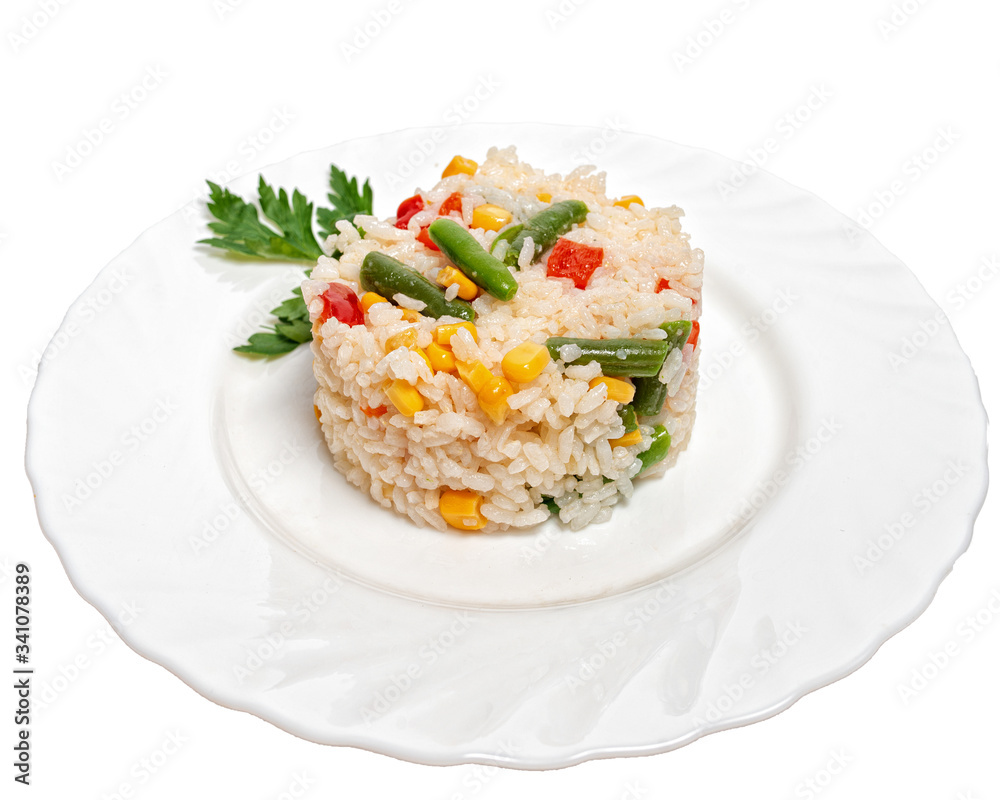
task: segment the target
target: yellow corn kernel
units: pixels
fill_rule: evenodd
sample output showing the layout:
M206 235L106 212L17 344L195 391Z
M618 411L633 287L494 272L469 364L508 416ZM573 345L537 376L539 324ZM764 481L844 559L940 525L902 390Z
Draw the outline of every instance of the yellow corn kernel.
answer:
M321 422L321 411L318 406L314 404L313 409L314 407L314 414L317 420Z
M419 355L426 364L429 370L433 373L434 369L431 361L428 355L424 350L419 347L414 346L410 349Z
M439 509L442 516L448 524L460 530L470 531L479 530L485 526L487 521L480 510L483 500L481 496L471 491L446 490L442 492L439 501Z
M474 341L478 342L478 333L474 324L470 322L461 322L463 323L447 324L436 327L434 333L436 343L443 345L450 345L451 338L457 333L459 329L464 328L470 332Z
M526 383L532 381L539 376L551 359L550 353L546 347L530 341L526 341L510 350L503 358L501 362L502 373L510 380L520 383Z
M536 198L540 201L546 203L550 203L552 199L552 194L545 192L540 192L536 194Z
M395 380L386 392L386 395L399 412L405 416L411 417L423 409L424 403L422 398L417 389L404 380Z
M442 178L447 178L459 174L463 174L474 175L478 168L478 163L472 160L456 155L442 173Z
M468 362L457 361L456 366L460 377L477 395L494 376L486 366L478 361L470 363Z
M382 302L388 302L386 298L374 292L366 292L360 299L360 303L365 313L367 313L374 304Z
M448 266L441 269L438 274L436 280L438 284L447 288L457 283L459 287L458 292L458 297L464 300L474 300L479 294L479 287L463 273L455 267Z
M629 447L641 443L642 439L641 432L637 429L636 429L617 439L609 440L609 443L612 448L619 447Z
M400 332L389 337L385 342L386 354L400 347L404 347L408 348L415 347L417 343L417 332L415 328L406 328Z
M402 319L407 322L418 322L422 319L422 315L418 312L412 309L402 308Z
M635 391L635 387L630 383L626 381L614 378L600 376L590 381L589 386L593 388L598 385L604 383L607 387L607 397L619 403L627 404L631 402L634 397Z
M511 384L506 378L499 376L492 376L477 393L480 406L496 424L501 424L510 410L508 400L513 393L513 388Z
M487 230L498 231L506 225L513 219L513 215L508 211L498 206L490 204L484 204L474 208L472 219L472 227Z
M622 197L613 204L616 206L628 209L632 203L644 206L642 199L636 195L627 195Z
M440 345L436 342L432 342L428 347L426 351L430 361L433 371L438 372L454 373L457 368L457 363L454 354L445 346Z

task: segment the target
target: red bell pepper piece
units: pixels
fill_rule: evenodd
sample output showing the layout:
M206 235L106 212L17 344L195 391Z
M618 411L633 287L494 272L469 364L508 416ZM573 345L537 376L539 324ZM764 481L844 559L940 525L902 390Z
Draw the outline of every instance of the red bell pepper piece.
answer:
M561 238L557 242L549 256L547 263L547 277L563 277L572 279L576 287L580 289L585 288L594 271L603 263L604 248L590 246Z
M397 219L394 227L401 229L406 229L409 221L413 216L424 208L424 200L419 194L402 201L397 210Z
M328 288L322 296L324 307L320 319L321 324L332 318L336 318L341 322L352 326L364 324L364 315L357 296L353 290L340 283L330 283Z

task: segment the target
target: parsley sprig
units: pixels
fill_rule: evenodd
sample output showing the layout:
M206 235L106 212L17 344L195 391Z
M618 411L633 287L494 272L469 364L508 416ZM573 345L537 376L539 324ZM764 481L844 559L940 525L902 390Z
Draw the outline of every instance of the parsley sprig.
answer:
M207 225L216 236L198 242L252 258L307 261L313 264L323 253L313 229L313 204L295 188L290 199L285 189L274 190L260 175L258 187L258 207L211 181L207 181L210 191L208 208L215 220ZM292 351L312 338L309 316L300 287L294 287L289 298L271 311L277 322L248 337L248 343L234 348L235 352L256 356L279 356ZM334 164L330 166L328 199L332 208L317 208L316 216L322 238L337 234L336 223L345 219L351 221L359 214L373 215L373 193L368 179L361 188L356 177L350 178Z

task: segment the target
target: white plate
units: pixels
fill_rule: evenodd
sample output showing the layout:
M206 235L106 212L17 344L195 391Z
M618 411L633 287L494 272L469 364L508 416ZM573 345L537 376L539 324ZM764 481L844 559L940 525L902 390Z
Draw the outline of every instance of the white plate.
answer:
M823 201L759 172L734 193L721 191L737 164L723 157L640 135L543 125L473 125L441 130L412 130L335 145L264 169L267 179L322 202L329 163L372 178L378 215L388 215L416 185L430 186L454 152L480 158L489 145L517 144L522 158L549 170L570 171L589 153L609 172L609 194L639 193L650 204L683 206L694 244L707 252L698 419L690 446L664 480L644 482L607 524L570 534L552 521L528 533L470 537L421 529L373 504L335 472L312 415L309 353L304 349L268 364L230 353L299 279L301 269L234 260L193 243L205 235L205 210L177 212L145 233L102 272L64 320L59 360L43 366L30 404L27 462L42 525L79 592L115 624L122 602L136 602L144 613L118 632L136 651L168 668L205 696L317 742L352 745L423 763L481 762L528 768L560 767L596 757L656 753L776 713L806 693L849 673L922 611L968 541L987 486L985 416L974 374L943 314L904 265ZM233 189L250 195L256 177L246 176Z

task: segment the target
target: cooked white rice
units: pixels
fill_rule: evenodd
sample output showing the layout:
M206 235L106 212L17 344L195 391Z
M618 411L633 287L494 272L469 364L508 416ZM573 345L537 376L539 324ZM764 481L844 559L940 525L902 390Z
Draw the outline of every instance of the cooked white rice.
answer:
M564 235L570 240L604 248L604 260L583 291L569 280L546 277L546 258L515 273L519 287L513 300L505 303L484 293L474 301L479 342L463 331L451 341L458 360L480 361L497 374L504 353L527 340L543 345L548 337L664 339L661 322L698 318L704 254L691 246L680 225L681 208L617 207L605 194L605 175L583 166L564 177L542 172L518 160L515 149L492 149L474 175L454 175L421 193L427 204L402 231L394 226L395 219L355 218L365 238L348 222L338 223L339 234L326 240L325 252L341 251L339 260L322 256L302 290L314 324L314 371L318 384L315 399L324 434L338 469L381 504L423 524L446 529L438 503L442 490L470 490L483 496L484 532L534 526L551 516L542 499L553 497L561 520L573 529L608 520L613 505L633 492L632 480L642 466L636 455L649 447L652 424L664 424L672 440L667 458L642 474L643 478L663 474L687 444L694 418L698 349L687 345L670 353L658 378L668 386L668 398L659 417L641 419L642 444L612 448L608 442L625 434L616 402L607 398L604 386L589 388L589 381L602 373L598 364L564 366L581 354L570 345L533 382L515 385L507 419L498 426L479 406L475 393L456 375L431 371L418 353L402 348L386 353L386 339L410 326L417 331L417 345L426 348L441 320L425 317L414 323L404 321L402 308L384 302L371 306L365 325L348 326L332 318L321 325L322 293L336 280L362 294L358 272L366 254L377 249L433 279L448 260L416 240L417 233L437 217L436 207L453 192L463 193L462 221L469 227L474 207L489 202L511 211L517 224L547 207L536 195L550 193L552 200L581 199L590 209L585 223ZM385 391L398 378L416 386L425 408L411 417L396 412ZM471 228L472 234L487 250L498 233ZM397 305L415 308L421 304L398 295ZM363 409L388 408L382 416L368 416ZM663 279L670 281L671 290L655 291Z

